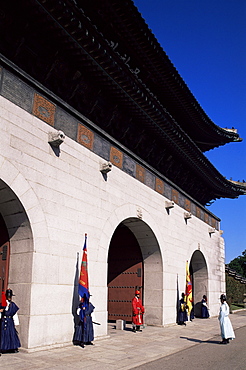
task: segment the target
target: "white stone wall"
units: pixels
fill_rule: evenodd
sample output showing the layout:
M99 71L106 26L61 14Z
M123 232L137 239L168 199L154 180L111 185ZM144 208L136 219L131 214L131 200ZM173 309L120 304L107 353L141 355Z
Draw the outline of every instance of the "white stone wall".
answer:
M0 177L13 192L20 201L27 214L28 222L24 225L30 236L19 238L17 231L11 238L11 251L9 284L14 290L16 295L15 300L20 308L20 333L23 347L31 349L39 348L71 342L73 333L72 302L78 252L80 265L85 232L87 234L89 279L92 302L96 306L95 319L102 324L94 327L96 337L107 336L107 264L108 250L111 238L118 224L130 217L139 217L139 208L142 213L142 221L149 226L158 243L162 259L161 274L163 290L162 304L163 312L160 322L164 325L176 322L177 281L181 294L185 286L185 270L186 260L190 261L193 253L199 249L206 261L208 272L208 297L212 315L216 315L219 307L218 297L225 289L224 266L224 245L219 230L210 235L208 231L209 225L194 216L185 222L183 209L177 205L167 214L164 197L116 167L109 173L106 182L98 168L102 159L89 150L67 137L60 148L60 155L56 156L48 142L48 134L53 128L0 96L0 121L1 129L0 152ZM146 300L159 299L148 296Z

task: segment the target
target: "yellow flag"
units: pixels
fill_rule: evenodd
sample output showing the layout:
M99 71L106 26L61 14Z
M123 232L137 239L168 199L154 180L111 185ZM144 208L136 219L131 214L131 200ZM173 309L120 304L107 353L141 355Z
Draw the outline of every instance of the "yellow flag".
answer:
M189 315L192 309L192 300L193 302L192 295L192 285L190 275L188 261L186 263L186 280L185 297L185 302L187 307L188 313Z

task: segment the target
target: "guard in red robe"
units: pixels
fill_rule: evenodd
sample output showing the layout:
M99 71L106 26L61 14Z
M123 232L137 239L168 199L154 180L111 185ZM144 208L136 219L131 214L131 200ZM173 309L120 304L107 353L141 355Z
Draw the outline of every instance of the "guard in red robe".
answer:
M143 315L145 311L140 298L140 291L138 290L135 291L135 296L132 300L132 318L133 332L140 331L140 326L143 325Z

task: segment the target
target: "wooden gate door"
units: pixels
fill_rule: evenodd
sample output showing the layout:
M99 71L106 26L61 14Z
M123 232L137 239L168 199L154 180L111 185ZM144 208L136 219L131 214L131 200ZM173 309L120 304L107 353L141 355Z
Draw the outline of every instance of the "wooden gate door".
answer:
M6 291L8 284L8 278L9 260L10 248L9 237L7 229L4 221L0 213L0 292L2 291Z
M122 225L117 228L113 236L110 244L108 260L108 320L114 320L121 319L130 322L132 315L131 302L134 296L136 287L143 287L143 263L142 254L138 243L133 233L126 227ZM140 289L142 297L143 289Z

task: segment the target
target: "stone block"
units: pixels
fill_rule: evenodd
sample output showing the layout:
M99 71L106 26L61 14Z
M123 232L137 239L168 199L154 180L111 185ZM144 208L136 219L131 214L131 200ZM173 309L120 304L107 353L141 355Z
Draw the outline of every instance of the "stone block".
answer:
M71 344L71 339L73 335L73 331L74 327L73 318L71 314L63 315L65 314L48 314L46 315L39 315L31 316L30 319L29 345L29 349L39 350L44 349L49 346L55 343L57 347L57 345L66 343Z
M28 238L24 239L20 239L18 238L17 240L11 239L11 252L12 254L23 253L27 253L32 251L33 250L33 246L32 239Z
M12 183L12 188L15 193L18 194L18 197L21 197L25 192L29 190L30 186L28 182L25 179L22 174L19 173L15 178Z
M15 284L22 283L20 284L26 283L30 283L32 278L32 266L33 256L31 252L29 253L13 254L12 253L10 257L9 278L9 284ZM15 267L18 266L18 268Z
M126 321L121 319L117 319L119 320L116 320L116 330L125 330L126 325Z
M163 325L162 309L159 307L153 307L151 310L151 306L145 305L146 312L144 316L144 323L148 325L156 325L160 326Z
M101 311L99 308L100 304L97 305L93 300L92 302L95 307L94 315L94 319L97 324L94 324L94 330L95 338L102 338L106 336L107 334L107 320L108 314L106 310L105 311Z
M73 302L73 285L69 285L37 283L32 283L31 300L31 315L35 316L44 315L50 316L57 315L71 315L71 309ZM73 284L73 277L70 283ZM44 270L44 274L48 271L46 270L48 269ZM40 302L45 302L45 304L40 304ZM57 268L54 273L56 274Z
M34 258L33 265L33 282L35 283L44 284L48 284L52 285L59 284L59 267L60 257L58 256L50 255L48 249L46 254L36 253ZM70 272L67 276L72 278L72 271L69 270Z

